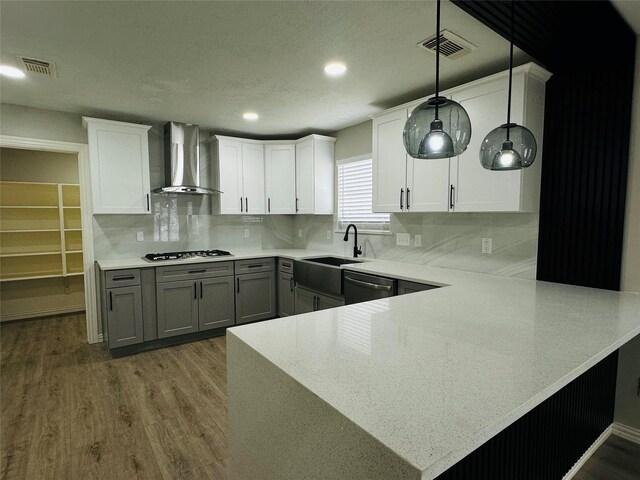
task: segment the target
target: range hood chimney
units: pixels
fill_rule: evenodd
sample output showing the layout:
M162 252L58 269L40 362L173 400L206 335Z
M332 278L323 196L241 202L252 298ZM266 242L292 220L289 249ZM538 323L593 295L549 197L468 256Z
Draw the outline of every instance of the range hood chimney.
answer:
M198 125L174 122L169 122L164 125L164 150L165 172L165 186L155 190L156 193L173 194L190 194L201 195L223 193L218 190L200 186L199 131Z

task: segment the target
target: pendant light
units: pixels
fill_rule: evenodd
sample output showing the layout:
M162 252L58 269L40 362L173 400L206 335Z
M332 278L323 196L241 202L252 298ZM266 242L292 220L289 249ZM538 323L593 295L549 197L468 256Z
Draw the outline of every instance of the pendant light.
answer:
M511 110L513 58L514 2L512 0L511 5L510 57L508 98L507 109L507 122L488 133L482 142L480 150L480 159L482 166L486 169L497 171L505 171L526 168L532 165L536 155L537 147L535 138L531 131L524 127L511 122L510 114Z
M436 95L414 109L404 125L403 138L406 151L412 157L422 159L441 159L458 155L465 151L471 138L471 124L468 114L460 104L448 98L439 96L440 28L440 0L437 0L436 27Z

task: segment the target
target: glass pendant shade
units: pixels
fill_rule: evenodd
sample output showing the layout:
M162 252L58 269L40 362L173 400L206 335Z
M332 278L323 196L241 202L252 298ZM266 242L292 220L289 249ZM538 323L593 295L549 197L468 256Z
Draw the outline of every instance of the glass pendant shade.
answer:
M464 108L456 102L445 97L432 97L414 109L405 123L403 138L406 151L412 157L422 159L435 159L446 158L458 155L465 151L471 138L471 123L468 115ZM438 108L438 118L436 118L436 104Z
M482 165L485 169L497 171L503 170L514 170L528 167L534 162L537 151L537 146L536 141L532 133L526 128L516 124L512 123L502 125L489 132L482 142L480 150L480 160Z

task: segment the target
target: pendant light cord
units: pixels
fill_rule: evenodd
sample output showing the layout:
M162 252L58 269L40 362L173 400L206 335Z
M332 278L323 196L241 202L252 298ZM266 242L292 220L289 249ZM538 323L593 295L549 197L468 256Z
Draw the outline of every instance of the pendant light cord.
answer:
M438 109L439 99L438 101L439 93L439 73L440 51L440 8L441 0L437 0L437 4L436 37L436 87L435 110L435 120L439 119L438 113Z
M511 7L510 40L510 54L509 77L508 99L507 118L507 141L511 140L510 139L510 128L511 120L510 116L511 110L512 80L513 60L513 55L514 45L513 41L514 31L514 7L515 1L511 0Z

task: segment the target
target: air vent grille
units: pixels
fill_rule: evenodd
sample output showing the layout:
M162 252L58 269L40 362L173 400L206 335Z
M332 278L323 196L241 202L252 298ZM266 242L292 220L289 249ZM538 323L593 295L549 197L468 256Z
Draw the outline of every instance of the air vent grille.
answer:
M25 57L21 56L17 56L18 61L21 63L25 71L28 72L50 77L56 77L56 70L55 63L43 60Z
M440 55L449 59L457 59L469 53L477 48L476 46L447 30L442 30L440 34ZM436 51L436 35L433 36L423 41L418 43L418 46L433 53Z

